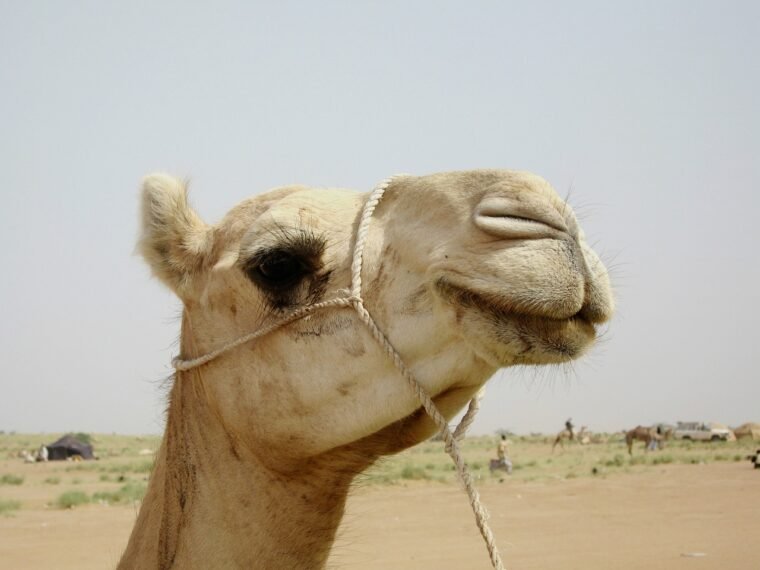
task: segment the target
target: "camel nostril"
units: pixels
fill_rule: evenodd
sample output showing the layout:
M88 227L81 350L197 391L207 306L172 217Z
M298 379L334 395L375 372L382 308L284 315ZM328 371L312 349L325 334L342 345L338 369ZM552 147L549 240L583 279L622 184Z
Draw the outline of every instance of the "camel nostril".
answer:
M567 226L561 215L548 204L540 203L528 203L506 197L496 196L490 196L479 203L475 210L473 220L475 225L484 232L506 239L533 239L551 237L559 237L558 233L567 233Z

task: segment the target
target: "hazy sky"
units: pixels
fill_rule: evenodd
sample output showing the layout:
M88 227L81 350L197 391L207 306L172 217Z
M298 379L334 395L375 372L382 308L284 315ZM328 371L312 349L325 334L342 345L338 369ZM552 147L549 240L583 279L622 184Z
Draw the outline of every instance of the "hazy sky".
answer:
M576 207L590 240L611 266L619 309L600 347L571 369L504 370L489 385L475 433L488 433L501 426L522 432L559 429L568 416L594 430L612 430L660 420L716 420L731 424L760 419L758 371L760 170L760 2L646 2L205 2L3 2L0 14L0 303L0 429L26 431L160 432L165 404L159 381L171 373L180 305L133 253L137 229L137 186L142 175L158 169L192 178L193 202L206 221L215 221L240 199L289 182L367 190L389 174L489 167L527 169L545 176Z

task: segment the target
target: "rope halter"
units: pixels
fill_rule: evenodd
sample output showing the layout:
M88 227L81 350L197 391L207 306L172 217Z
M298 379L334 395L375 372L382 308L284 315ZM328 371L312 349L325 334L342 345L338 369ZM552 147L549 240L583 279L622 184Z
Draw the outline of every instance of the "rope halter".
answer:
M475 517L476 524L485 542L493 568L497 570L505 570L494 541L493 534L487 522L488 514L483 506L470 474L462 457L458 444L463 438L478 411L482 390L473 397L464 416L453 432L427 392L414 377L403 361L398 352L380 329L364 305L361 295L363 254L372 216L377 205L392 182L406 175L396 175L383 180L373 189L364 205L357 231L352 263L351 289L349 294L298 308L275 322L244 335L194 359L173 358L172 365L178 371L186 371L206 364L227 352L323 309L338 307L352 307L399 371L426 412L439 428L447 453L451 456L460 479L463 484Z

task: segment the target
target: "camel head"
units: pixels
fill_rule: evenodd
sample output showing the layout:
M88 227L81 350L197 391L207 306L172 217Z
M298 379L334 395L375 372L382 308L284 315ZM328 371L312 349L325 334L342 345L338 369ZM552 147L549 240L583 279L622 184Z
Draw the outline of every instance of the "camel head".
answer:
M362 295L365 305L412 372L447 417L453 416L498 368L514 365L561 363L582 355L594 341L597 327L612 317L613 301L606 269L588 245L571 209L542 178L523 172L484 170L397 178L391 183L373 215L364 255ZM155 273L184 303L181 349L184 358L196 357L306 305L339 296L350 286L352 255L358 221L366 195L344 190L283 187L241 202L216 225L206 225L188 205L185 184L163 174L146 177L143 188L143 231L139 248ZM271 450L271 456L307 457L341 447L362 444L365 452L378 454L396 451L428 437L434 429L393 364L350 308L330 308L284 326L189 373L178 374L177 383L191 380L229 433L252 448Z

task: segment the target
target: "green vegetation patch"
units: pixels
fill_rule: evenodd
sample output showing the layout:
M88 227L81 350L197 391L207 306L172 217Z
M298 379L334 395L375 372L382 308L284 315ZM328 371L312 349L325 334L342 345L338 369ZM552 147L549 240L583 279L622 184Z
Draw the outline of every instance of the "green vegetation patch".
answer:
M610 467L622 467L625 463L625 458L622 454L617 454L610 460L606 460L604 463L605 466Z
M5 485L19 485L23 484L24 480L24 476L18 476L11 474L4 474L0 479L0 484Z
M129 482L116 491L110 492L97 492L92 496L93 501L102 501L110 504L129 503L142 500L146 492L147 488L145 484L137 482Z
M78 433L68 434L71 435L78 440L86 444L90 445L93 443L93 439L91 435L87 433L83 432L76 432Z
M56 501L56 505L60 508L69 509L81 505L89 503L90 499L88 495L81 491L67 491L60 495Z
M433 477L423 468L410 464L406 464L402 469L400 475L401 478L407 480L429 480Z
M10 516L11 512L19 509L21 505L20 501L8 500L0 500L0 515L6 516Z

